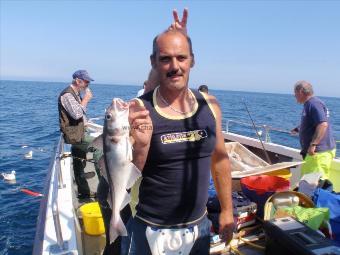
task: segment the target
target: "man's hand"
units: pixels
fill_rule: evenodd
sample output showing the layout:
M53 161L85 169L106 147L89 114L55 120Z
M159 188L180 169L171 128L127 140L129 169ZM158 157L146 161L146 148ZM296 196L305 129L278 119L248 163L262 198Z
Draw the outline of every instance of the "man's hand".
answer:
M131 131L130 133L133 138L135 143L139 146L143 146L147 145L150 141L152 133L152 128L153 128L151 119L149 115L149 113L144 106L140 106L136 101L132 101L129 105L129 122L131 127Z
M313 155L315 154L316 146L317 145L313 145L311 144L308 149L308 152L307 153L312 156Z
M314 155L316 152L316 145L319 144L322 139L325 135L327 131L328 125L329 124L326 121L319 123L317 126L311 142L307 152L310 155Z
M93 95L91 90L88 88L86 88L85 91L85 93L81 103L83 106L86 106L88 102L92 99Z
M148 153L149 148L153 129L152 121L149 115L149 113L144 106L140 106L138 102L134 100L130 102L129 107L129 121L131 128L130 134L132 138L133 142L133 162L139 170L143 170Z
M219 218L219 233L220 237L226 244L227 245L232 240L233 234L234 224L233 213L231 210L230 212L226 211L227 212L221 212Z
M187 24L188 14L188 10L186 7L183 11L183 14L182 19L180 22L179 17L177 11L178 10L173 10L173 13L174 21L168 29L169 30L182 30L183 33L187 34Z

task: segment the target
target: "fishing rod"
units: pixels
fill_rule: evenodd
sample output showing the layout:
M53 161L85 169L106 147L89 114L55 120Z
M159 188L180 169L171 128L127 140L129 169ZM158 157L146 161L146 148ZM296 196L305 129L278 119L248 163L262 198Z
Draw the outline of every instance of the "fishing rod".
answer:
M266 158L269 163L269 164L273 164L272 163L268 154L260 137L259 133L253 120L249 111L246 103L244 99L242 100L245 106L247 112L251 120L253 127L258 138L260 142L264 153Z

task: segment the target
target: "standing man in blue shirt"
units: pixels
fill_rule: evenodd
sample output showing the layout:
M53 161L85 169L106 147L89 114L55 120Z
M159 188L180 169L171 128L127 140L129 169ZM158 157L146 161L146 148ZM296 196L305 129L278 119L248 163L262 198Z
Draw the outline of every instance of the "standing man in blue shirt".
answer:
M329 118L329 112L323 101L313 95L313 87L308 81L298 81L295 85L294 90L295 96L298 103L303 104L303 108L300 126L291 131L299 133L301 148L302 146L301 153L305 162L301 168L301 173L302 175L313 172L321 172L323 179L328 179L332 160L335 156L335 140L332 133L332 129Z

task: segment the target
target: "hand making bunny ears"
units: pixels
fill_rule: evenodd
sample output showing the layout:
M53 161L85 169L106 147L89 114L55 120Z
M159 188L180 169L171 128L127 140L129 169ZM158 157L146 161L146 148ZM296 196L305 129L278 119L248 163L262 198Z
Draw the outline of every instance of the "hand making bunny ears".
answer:
M178 10L173 10L173 13L174 21L169 28L169 30L173 30L177 29L178 30L182 30L186 35L187 33L187 29L186 24L187 26L188 13L188 9L186 8L184 8L183 13L182 20L180 21L177 11Z

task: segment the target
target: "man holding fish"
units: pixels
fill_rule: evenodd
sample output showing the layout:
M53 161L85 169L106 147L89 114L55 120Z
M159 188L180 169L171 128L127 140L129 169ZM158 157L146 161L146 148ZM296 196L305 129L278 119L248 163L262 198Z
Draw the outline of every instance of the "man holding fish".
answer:
M128 105L120 99L114 99L106 111L103 134L96 139L92 145L103 149L103 157L98 163L109 187L108 202L112 210L109 234L110 243L114 242L118 236L123 236L122 241L121 254L209 254L210 244L210 222L207 218L206 206L211 169L221 206L220 222L220 236L227 242L231 241L233 226L233 211L231 199L231 181L229 160L225 150L221 127L221 112L216 99L212 96L188 89L190 69L194 66L194 56L190 39L186 34L185 29L187 10L185 10L181 23L174 11L175 22L170 29L155 38L151 58L152 67L157 72L160 86L145 94ZM143 176L139 191L139 202L136 208L136 216L129 219L126 229L119 212L130 202L130 195L126 192L141 175ZM130 138L132 138L133 150L131 150Z
M143 178L139 190L139 202L136 208L136 216L130 219L127 225L128 236L122 238L122 254L180 254L209 254L210 242L210 222L207 218L206 206L208 192L210 168L221 205L220 224L220 235L227 243L232 239L233 220L231 194L231 180L229 160L224 145L224 140L221 130L221 110L215 97L188 89L188 85L190 70L194 65L194 56L190 39L180 28L182 23L175 17L173 28L157 36L153 43L153 52L150 58L152 66L158 73L160 86L142 96L131 103L129 117L131 128L130 133L134 139L133 152L133 163L142 173Z

